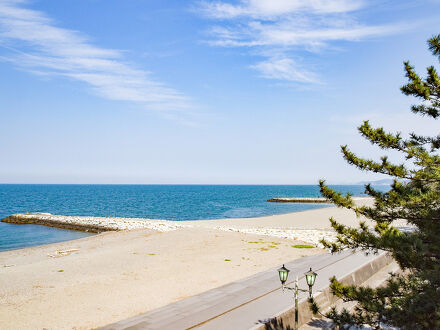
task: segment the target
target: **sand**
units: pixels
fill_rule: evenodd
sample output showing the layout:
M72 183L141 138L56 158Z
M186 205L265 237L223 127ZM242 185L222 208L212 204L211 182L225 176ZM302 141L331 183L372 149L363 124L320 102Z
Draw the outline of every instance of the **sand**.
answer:
M260 218L195 221L187 222L185 227L163 232L150 229L138 229L129 231L109 232L72 241L0 253L0 329L91 329L121 320L234 281L303 256L327 252L317 247L306 249L292 246L312 241L304 234L309 232L313 237L331 233L328 218L332 215L343 223L355 225L358 221L352 212L332 207L315 210Z

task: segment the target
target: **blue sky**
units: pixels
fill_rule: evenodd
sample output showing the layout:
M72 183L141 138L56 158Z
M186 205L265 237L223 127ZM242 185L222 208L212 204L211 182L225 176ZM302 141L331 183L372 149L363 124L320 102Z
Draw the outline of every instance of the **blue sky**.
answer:
M373 124L404 132L438 133L438 123L410 114L409 107L414 100L402 95L398 88L405 83L402 62L409 59L422 74L426 67L439 62L427 51L426 39L440 32L440 1L292 0L186 1L156 0L0 0L0 119L0 183L179 183L250 184L314 184L322 177L332 183L347 183L383 177L362 173L346 164L339 153L339 145L347 144L362 156L377 157L382 154L358 137L356 127L366 118Z

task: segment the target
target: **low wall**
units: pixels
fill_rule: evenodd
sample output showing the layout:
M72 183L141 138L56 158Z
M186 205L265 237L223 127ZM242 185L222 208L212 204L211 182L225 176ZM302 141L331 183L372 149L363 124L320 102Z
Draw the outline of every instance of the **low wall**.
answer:
M355 270L351 273L339 279L338 280L347 285L360 285L366 281L382 269L394 261L388 254L383 253L382 255L363 266ZM283 311L265 323L254 327L252 330L270 330L291 329L290 325L294 324L294 306ZM328 287L316 294L315 293L314 298L321 310L325 310L331 307L339 299L330 292L330 288ZM299 309L299 314L298 327L299 327L307 323L314 317L318 317L311 312L308 298L303 298L299 302L298 311Z

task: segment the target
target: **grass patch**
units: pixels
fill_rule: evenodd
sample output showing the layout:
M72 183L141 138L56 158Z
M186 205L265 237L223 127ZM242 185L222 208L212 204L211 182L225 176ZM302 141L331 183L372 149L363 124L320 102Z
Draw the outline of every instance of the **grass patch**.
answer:
M224 259L224 261L232 261L229 259Z
M315 246L307 245L292 245L293 248L315 248Z
M64 270L58 270L58 272L64 272Z
M259 249L262 251L267 251L270 249L266 248L263 247Z
M149 253L148 255L149 255L153 256L157 254L153 253Z

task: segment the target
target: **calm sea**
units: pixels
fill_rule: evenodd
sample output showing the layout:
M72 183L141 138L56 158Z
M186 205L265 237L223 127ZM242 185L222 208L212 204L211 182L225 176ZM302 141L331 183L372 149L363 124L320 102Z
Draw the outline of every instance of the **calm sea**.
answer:
M0 185L0 219L15 213L30 212L48 212L53 214L72 215L137 217L142 218L165 219L178 221L208 219L256 217L293 212L323 207L325 205L274 203L270 203L266 200L275 197L311 197L320 196L318 186L313 185L127 185ZM70 240L91 235L86 233L34 225L19 225L0 223L0 251ZM363 196L364 186L332 186L342 192L349 192L356 196Z

